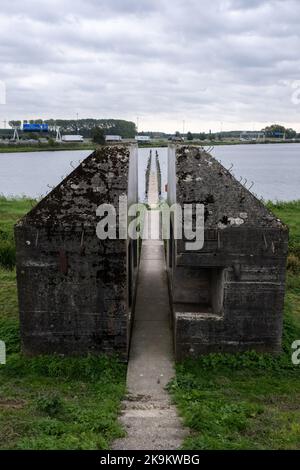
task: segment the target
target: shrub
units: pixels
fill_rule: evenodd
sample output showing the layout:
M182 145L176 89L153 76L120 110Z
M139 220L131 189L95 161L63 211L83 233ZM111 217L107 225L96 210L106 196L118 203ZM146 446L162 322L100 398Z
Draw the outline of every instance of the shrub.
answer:
M0 318L0 339L4 341L6 346L6 351L8 354L18 352L20 348L20 341L19 326L17 321L13 319L5 318Z
M300 258L296 255L292 253L288 256L287 263L287 269L294 274L296 274L300 273Z
M35 403L35 407L37 411L44 413L51 417L57 416L57 415L62 413L64 410L64 405L63 401L59 395L54 393L55 394L45 394L41 395L36 399Z
M15 246L13 241L8 239L7 240L3 239L1 240L0 238L0 265L8 269L12 269L15 265L16 259L16 253Z

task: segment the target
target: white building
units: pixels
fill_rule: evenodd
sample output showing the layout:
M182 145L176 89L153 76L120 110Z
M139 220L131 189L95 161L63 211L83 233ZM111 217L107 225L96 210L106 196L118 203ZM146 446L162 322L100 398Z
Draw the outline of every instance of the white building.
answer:
M264 140L265 136L265 133L263 132L249 131L245 131L240 134L240 141L248 142L251 141L257 141Z
M79 135L63 135L61 139L64 142L83 142L84 139L83 136Z
M135 140L138 141L145 142L150 141L150 136L145 135L147 136L142 135L144 136L140 135L136 135L138 136L135 136Z
M122 137L118 135L106 135L105 138L106 142L111 141L121 141L122 139Z

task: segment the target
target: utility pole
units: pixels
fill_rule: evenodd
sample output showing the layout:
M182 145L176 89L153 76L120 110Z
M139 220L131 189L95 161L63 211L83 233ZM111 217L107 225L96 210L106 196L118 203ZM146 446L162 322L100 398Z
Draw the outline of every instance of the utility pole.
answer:
M183 120L183 136L185 133L185 120Z
M13 127L14 131L14 132L12 140L18 142L19 142L20 138L19 140L18 127L16 126Z
M139 118L137 115L137 122L136 126L137 130L137 135L139 131Z
M55 127L56 133L56 142L62 142L62 137L60 132L60 128L57 126Z

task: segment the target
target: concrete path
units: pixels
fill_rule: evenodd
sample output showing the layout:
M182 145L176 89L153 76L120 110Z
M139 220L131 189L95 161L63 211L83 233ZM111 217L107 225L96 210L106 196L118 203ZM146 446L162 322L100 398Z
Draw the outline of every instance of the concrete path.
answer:
M170 323L170 312L167 279L164 257L163 244L160 240L151 240L143 242L137 291L135 314L127 376L128 397L123 403L123 412L120 419L127 433L126 438L115 441L113 449L126 450L140 449L145 450L168 450L180 448L183 439L186 433L177 415L175 406L170 404L170 399L165 387L174 374L173 344Z
M159 199L158 192L158 186L157 173L155 172L151 172L150 175L149 179L148 198L148 203L151 207L155 207L157 204Z

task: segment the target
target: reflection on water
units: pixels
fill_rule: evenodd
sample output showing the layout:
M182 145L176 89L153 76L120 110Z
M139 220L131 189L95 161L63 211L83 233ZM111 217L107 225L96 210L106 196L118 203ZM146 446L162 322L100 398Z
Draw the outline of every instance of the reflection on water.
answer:
M274 144L256 145L238 145L216 146L211 153L216 158L228 169L232 167L231 171L237 179L243 178L248 188L252 186L251 191L256 194L259 198L262 197L266 200L289 200L300 199L300 144ZM139 181L143 183L139 187L139 198L143 200L143 193L145 169L149 153L149 149L139 149ZM166 197L165 188L167 181L167 148L159 148L158 150L161 168L163 197Z
M276 144L254 145L248 145L226 146L216 146L212 152L213 157L220 159L223 165L228 168L233 164L232 172L239 180L240 176L247 179L247 188L254 182L251 191L262 197L266 200L289 200L300 199L300 144Z
M40 197L50 191L50 187L57 185L65 176L73 171L72 165L77 167L78 163L92 152L89 149L82 151L70 151L14 153L4 154L0 153L0 193L6 196L15 195L24 195L36 198Z

